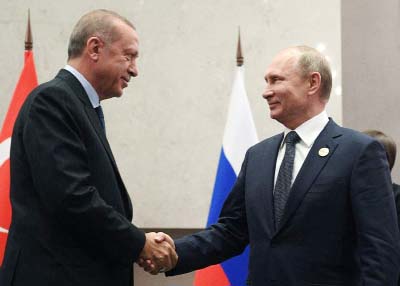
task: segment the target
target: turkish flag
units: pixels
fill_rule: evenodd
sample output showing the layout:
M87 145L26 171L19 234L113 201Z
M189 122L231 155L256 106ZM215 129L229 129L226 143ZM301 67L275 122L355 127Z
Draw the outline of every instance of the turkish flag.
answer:
M20 109L28 94L38 85L32 51L30 50L25 51L25 63L8 109L0 134L0 266L2 262L9 228L11 220L10 187L10 162L9 157L10 153L11 137L14 124Z

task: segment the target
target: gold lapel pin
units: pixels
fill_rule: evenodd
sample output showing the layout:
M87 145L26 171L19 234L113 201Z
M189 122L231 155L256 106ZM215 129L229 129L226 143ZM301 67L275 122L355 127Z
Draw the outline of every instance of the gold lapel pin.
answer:
M329 153L329 149L325 147L320 149L319 148L318 154L320 157L324 157L328 155Z

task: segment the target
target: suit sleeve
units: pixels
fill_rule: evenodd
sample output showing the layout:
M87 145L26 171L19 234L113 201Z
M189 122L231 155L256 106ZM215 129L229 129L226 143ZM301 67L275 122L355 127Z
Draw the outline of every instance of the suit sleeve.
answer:
M83 241L87 242L86 247L93 247L95 252L104 251L105 257L122 262L135 261L139 255L145 243L145 234L132 224L122 215L104 201L97 190L90 182L91 173L88 164L88 155L82 140L82 135L76 119L71 102L66 93L60 88L48 88L36 97L32 103L28 114L27 123L23 130L23 138L24 146L31 170L33 183L43 205L47 212L55 217L59 223L65 226L71 234L76 235ZM109 190L113 192L118 190Z
M177 275L189 272L219 263L243 252L248 243L248 232L245 205L245 176L248 157L248 152L247 152L240 172L234 185L224 204L219 217L218 222L205 229L206 230L175 240L176 250L179 257L177 265L173 270L166 273L167 276Z
M354 217L358 236L358 250L361 275L361 285L397 285L399 267L399 233L391 180L386 155L382 146L378 142L374 141L367 145L355 163L351 178L351 197Z

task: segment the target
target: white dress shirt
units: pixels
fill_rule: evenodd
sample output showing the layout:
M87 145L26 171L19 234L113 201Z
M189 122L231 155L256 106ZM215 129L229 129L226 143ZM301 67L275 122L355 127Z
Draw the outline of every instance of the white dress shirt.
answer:
M301 140L295 145L295 157L294 162L292 179L291 183L292 185L303 164L313 144L318 136L327 124L329 120L328 116L325 110L324 111L310 119L305 122L298 127L294 130L299 136ZM279 171L285 152L286 148L286 144L284 144L284 140L282 140L279 150L277 158L275 170L274 185L275 185ZM285 128L284 133L284 138L291 129Z

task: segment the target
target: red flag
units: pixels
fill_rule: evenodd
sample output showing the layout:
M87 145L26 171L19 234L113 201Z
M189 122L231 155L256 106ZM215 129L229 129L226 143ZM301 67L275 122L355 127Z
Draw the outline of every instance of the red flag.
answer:
M0 133L0 266L2 264L7 235L11 220L11 208L9 196L10 186L10 169L9 154L11 141L11 137L14 124L19 111L28 94L37 86L37 77L33 57L33 52L30 50L25 51L25 63L15 90Z

